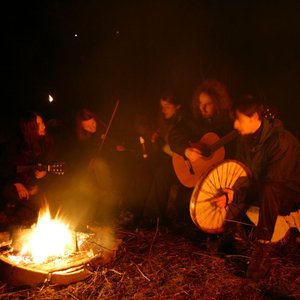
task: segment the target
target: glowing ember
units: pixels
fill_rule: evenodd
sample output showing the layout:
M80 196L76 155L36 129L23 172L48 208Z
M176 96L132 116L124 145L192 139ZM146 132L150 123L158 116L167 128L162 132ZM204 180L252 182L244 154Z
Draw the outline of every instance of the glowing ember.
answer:
M20 255L25 256L31 256L31 260L36 263L41 263L46 261L50 257L54 256L59 257L70 254L73 247L74 249L74 238L71 230L69 230L69 226L58 219L58 217L52 220L50 213L48 205L43 212L40 211L38 220L37 224L33 226L32 230L24 236L22 248Z
M46 206L43 212L40 212L37 223L30 228L19 227L10 235L0 235L0 243L2 240L2 253L0 250L0 280L5 281L16 286L23 286L25 285L34 286L47 283L60 284L66 284L75 282L86 278L91 275L93 270L109 262L114 259L121 240L113 238L113 230L111 227L87 226L88 232L77 232L69 229L69 226L57 218L51 219L49 208Z

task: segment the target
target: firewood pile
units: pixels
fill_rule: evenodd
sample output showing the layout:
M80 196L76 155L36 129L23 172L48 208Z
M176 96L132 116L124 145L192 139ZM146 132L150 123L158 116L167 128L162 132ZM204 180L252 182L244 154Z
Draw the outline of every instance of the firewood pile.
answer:
M277 246L272 257L273 265L268 278L255 282L245 279L245 273L249 257L250 249L246 249L241 255L222 255L216 251L214 244L217 240L192 228L186 228L186 230L171 230L158 226L152 230L140 229L131 229L115 228L115 234L122 241L114 258L106 264L98 266L88 278L72 284L64 285L46 284L35 287L16 287L0 281L0 299L155 299L300 299L300 248L299 237L292 235L285 245Z

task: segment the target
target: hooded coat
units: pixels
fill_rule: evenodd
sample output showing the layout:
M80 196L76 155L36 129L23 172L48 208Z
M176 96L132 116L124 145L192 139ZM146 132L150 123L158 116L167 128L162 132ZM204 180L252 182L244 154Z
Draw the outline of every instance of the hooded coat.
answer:
M296 137L290 132L285 129L282 122L276 118L273 122L264 119L261 127L256 134L246 137L240 137L237 143L237 153L236 158L248 166L252 173L254 185L260 186L267 182L278 185L295 192L298 193L300 199L300 144Z

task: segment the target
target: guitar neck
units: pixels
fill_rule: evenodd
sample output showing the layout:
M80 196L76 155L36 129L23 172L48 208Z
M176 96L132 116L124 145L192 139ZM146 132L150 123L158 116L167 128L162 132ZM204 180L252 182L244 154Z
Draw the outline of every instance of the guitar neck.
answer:
M233 130L227 134L223 137L213 144L209 145L209 148L211 152L214 152L237 137L238 136L238 132L235 130Z
M55 173L53 174L63 175L65 171L65 164L63 163L55 163L53 164L47 164L29 165L19 165L16 167L16 171L17 173L21 173L27 171L33 170L40 171L45 171L49 173Z
M50 169L50 165L18 165L16 168L17 173L19 173L32 170L45 171L49 171Z

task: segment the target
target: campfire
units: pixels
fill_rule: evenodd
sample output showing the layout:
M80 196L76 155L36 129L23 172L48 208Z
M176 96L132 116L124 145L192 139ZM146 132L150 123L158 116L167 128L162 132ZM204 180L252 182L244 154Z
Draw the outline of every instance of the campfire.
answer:
M77 232L71 229L69 224L57 215L54 219L51 216L49 208L47 205L40 211L37 223L32 225L31 228L24 228L20 227L11 234L6 232L0 234L0 265L4 271L2 274L3 280L15 285L35 285L48 283L61 284L66 284L84 279L91 275L95 268L107 263L115 257L120 241L114 238L112 227L107 227L87 226L87 232Z

